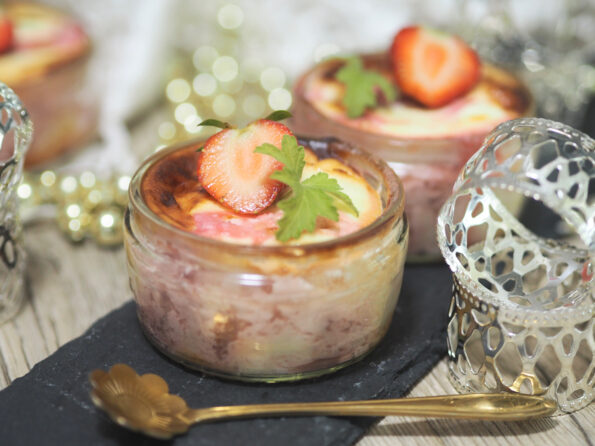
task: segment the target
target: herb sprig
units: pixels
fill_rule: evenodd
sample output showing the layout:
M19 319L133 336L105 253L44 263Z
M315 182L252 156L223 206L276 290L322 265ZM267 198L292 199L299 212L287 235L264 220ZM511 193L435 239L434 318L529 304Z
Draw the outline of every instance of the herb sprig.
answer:
M284 165L283 169L274 172L270 178L280 181L291 188L291 193L276 204L283 212L283 216L278 222L279 229L276 233L276 237L279 241L284 242L299 238L304 231L311 232L315 230L317 217L322 216L336 222L340 218L335 203L336 199L343 202L345 209L356 216L360 214L350 198L343 191L336 179L330 177L324 172L317 173L301 181L301 179L305 163L305 149L297 143L295 136L285 135L282 139L281 150L272 144L266 143L256 148L254 152L271 156Z
M394 101L396 97L396 93L394 85L387 79L378 72L365 69L361 58L355 56L345 59L345 63L336 75L336 79L345 85L346 90L343 99L343 105L345 106L348 117L352 118L356 118L362 115L366 109L378 105L378 97L377 92L378 88L382 91L388 101Z

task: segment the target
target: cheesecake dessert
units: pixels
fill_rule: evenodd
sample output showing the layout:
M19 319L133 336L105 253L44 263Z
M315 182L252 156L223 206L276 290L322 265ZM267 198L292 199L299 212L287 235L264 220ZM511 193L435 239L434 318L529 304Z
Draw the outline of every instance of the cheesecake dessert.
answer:
M436 220L440 208L450 194L457 175L467 160L481 145L486 135L501 122L527 115L533 110L530 92L513 74L487 63L482 63L472 49L458 38L437 31L419 27L408 27L397 33L389 52L326 60L312 68L299 79L294 88L294 107L291 128L301 134L317 136L334 136L366 149L385 159L402 180L406 195L406 212L410 222L409 260L430 260L440 258L435 234Z
M125 241L131 285L137 303L139 319L148 339L163 353L193 368L228 378L269 382L295 380L331 372L360 359L380 341L390 325L400 289L409 228L403 214L403 190L396 174L384 163L361 150L336 140L297 140L283 124L262 119L243 129L224 129L205 142L184 144L160 151L144 162L133 178L130 188L130 203L125 222Z
M83 85L91 47L89 39L79 23L67 14L49 7L32 3L6 2L0 8L0 80L12 88L21 99L34 124L34 137L26 158L26 164L30 166L48 161L72 149L77 148L95 134L97 115L95 100L83 91Z

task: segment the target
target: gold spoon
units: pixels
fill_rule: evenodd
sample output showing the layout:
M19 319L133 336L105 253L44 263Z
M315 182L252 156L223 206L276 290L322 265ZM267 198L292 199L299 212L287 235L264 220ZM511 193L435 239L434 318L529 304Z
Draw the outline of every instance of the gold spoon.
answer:
M515 421L551 415L557 408L556 403L538 396L505 393L497 394L474 394L378 400L322 402L224 406L196 409L189 408L183 398L168 393L168 385L162 378L154 374L139 375L130 367L124 364L115 364L109 371L95 370L90 375L92 386L91 396L94 403L105 411L117 423L125 427L156 438L165 439L184 433L195 423L232 418L244 418L262 416L293 416L316 415L345 416L378 416L397 415L503 421Z

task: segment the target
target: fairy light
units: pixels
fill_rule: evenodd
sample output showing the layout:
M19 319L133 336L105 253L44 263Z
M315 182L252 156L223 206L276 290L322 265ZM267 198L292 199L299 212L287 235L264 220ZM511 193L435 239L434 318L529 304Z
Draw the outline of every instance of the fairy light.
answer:
M81 185L82 186L86 188L92 188L96 183L96 177L94 173L89 171L86 171L80 174L79 180Z
M205 45L198 48L193 54L192 60L195 68L199 71L210 71L211 68L215 60L219 57L219 53L214 47Z
M28 184L24 183L18 186L17 193L18 197L22 200L24 200L28 199L32 196L33 190L31 186Z
M212 70L213 74L219 81L226 82L233 80L237 76L238 72L238 63L233 57L229 56L221 56L213 62Z
M183 103L178 105L175 109L174 114L175 120L183 125L188 117L195 116L197 115L197 111L195 106L189 103Z
M69 204L66 209L66 213L69 218L76 218L80 216L81 214L81 207L77 204Z
M194 134L198 133L202 131L202 127L199 127L199 125L202 120L199 116L195 115L191 116L189 116L184 122L184 127L187 133Z
M280 69L276 67L269 67L262 71L260 78L260 83L263 89L270 92L276 89L284 86L286 80L284 72Z
M167 85L166 90L166 94L169 100L173 102L182 102L188 99L190 94L191 90L189 83L184 79L178 78L170 81Z
M285 110L289 109L292 103L292 95L287 89L283 88L276 88L269 93L268 98L268 103L270 107L274 110Z
M67 176L62 179L62 180L60 184L60 188L63 193L65 194L69 194L75 192L78 186L78 182L76 178L73 176Z
M216 92L217 88L217 81L211 74L207 73L200 73L194 77L192 85L195 92L200 96L206 97L210 96Z
M125 192L128 191L129 185L131 181L131 177L127 175L124 175L117 179L117 186L120 190Z
M114 226L115 220L113 215L109 213L105 213L107 214L103 214L100 218L100 223L102 227L106 228L110 228Z
M74 219L73 219L68 222L68 228L70 231L75 233L81 230L81 224L80 220Z
M45 171L41 173L40 178L40 182L43 186L48 187L49 187L53 186L56 182L56 174L52 171Z
M228 30L238 29L242 24L244 20L244 14L242 10L239 6L232 4L228 4L221 7L218 12L217 17L218 22L221 27Z

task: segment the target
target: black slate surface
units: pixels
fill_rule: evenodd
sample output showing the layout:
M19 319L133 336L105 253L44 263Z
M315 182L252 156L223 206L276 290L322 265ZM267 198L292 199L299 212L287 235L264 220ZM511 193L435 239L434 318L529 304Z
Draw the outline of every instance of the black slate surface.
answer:
M355 443L377 419L363 417L343 418L323 417L241 420L197 425L186 435L171 441L154 440L125 430L112 423L106 415L94 407L89 397L88 373L95 368L107 369L116 362L128 363L140 373L158 373L169 383L171 391L186 399L190 407L275 402L343 400L400 397L433 366L446 352L445 331L451 286L450 272L442 265L407 267L398 306L388 334L378 347L364 360L330 376L293 384L245 384L222 380L183 368L158 353L145 339L137 321L135 304L131 301L96 322L85 334L62 347L0 393L0 445L15 445L212 445L345 445Z

